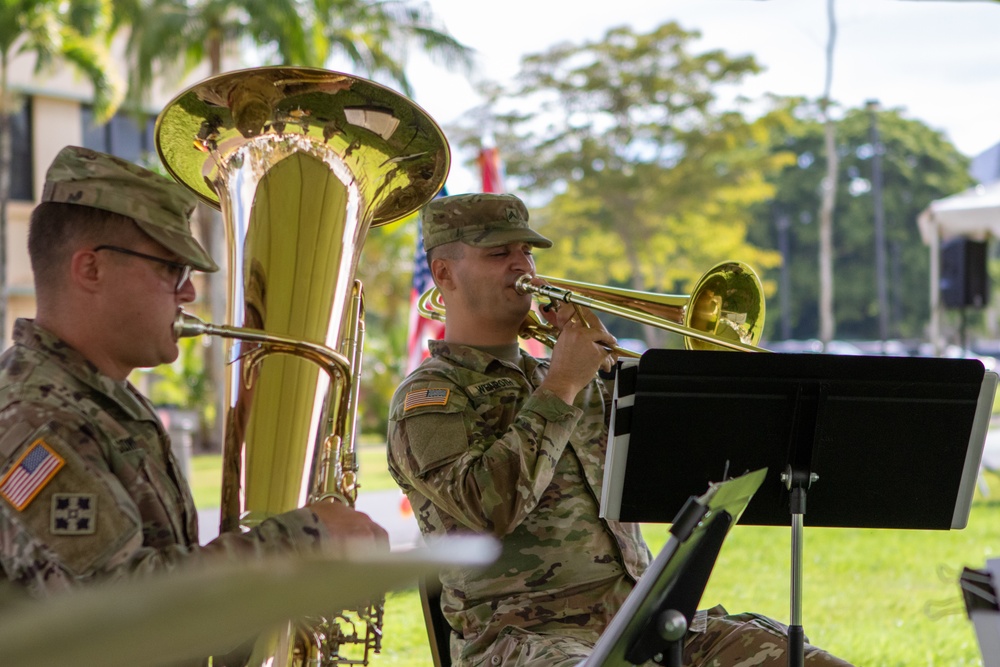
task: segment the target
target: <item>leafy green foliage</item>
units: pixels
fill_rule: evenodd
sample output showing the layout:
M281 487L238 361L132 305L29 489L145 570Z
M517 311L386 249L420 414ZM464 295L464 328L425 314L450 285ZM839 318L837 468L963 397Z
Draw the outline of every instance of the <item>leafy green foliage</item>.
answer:
M892 337L920 338L929 316L928 253L919 236L916 217L931 201L962 190L973 184L967 173L968 162L942 134L894 109L880 111L875 118L866 109L847 109L837 126L837 148L840 159L834 223L834 306L838 338L878 338L878 308L875 273L874 208L872 192L873 160L872 125L875 121L882 150L883 195ZM787 117L794 119L773 136L773 152L793 156L792 162L767 178L775 189L774 198L756 206L749 235L758 245L779 249L781 233L787 233L789 284L789 338L810 338L818 336L818 224L816 219L825 172L822 124L815 104L804 100L788 100ZM775 338L782 315L776 301L769 308L767 335ZM765 276L772 282L779 282L778 267L765 267Z
M261 64L324 67L333 54L343 55L368 76L384 75L400 86L404 93L412 92L404 66L409 49L419 48L446 65L468 70L471 66L470 50L446 33L428 6L404 0L377 2L366 0L196 0L180 3L175 0L116 0L116 22L131 29L127 48L130 66L129 92L132 104L144 100L156 76L169 80L190 73L197 65L208 62L212 73L221 72L223 51L250 47Z
M0 63L3 85L0 111L5 111L10 91L6 89L7 71L11 60L16 54L29 53L35 55L35 73L41 73L68 62L84 75L93 86L95 116L102 121L110 119L124 96L124 85L119 70L111 60L107 46L111 37L111 0L74 0L70 2L61 2L54 0L17 1L0 3Z
M157 405L189 409L199 409L205 407L205 391L206 377L203 361L203 340L199 338L183 338L178 341L179 355L173 363L159 366L149 372L154 378L149 393L150 400Z
M557 251L539 252L537 259L542 274L651 291L686 294L709 268L720 261L737 259L762 269L778 266L779 254L747 242L751 207L773 196L774 187L768 177L788 164L791 156L771 151L771 134L787 119L768 113L753 122L736 110L721 110L720 91L760 71L752 56L732 57L718 50L693 55L689 48L698 35L670 22L642 35L624 27L609 30L599 42L559 45L544 53L525 57L514 88L492 90L491 108L498 111L492 119L474 118L477 128L455 133L464 143L476 143L484 126L492 131L506 161L508 178L538 203L533 212L536 228L555 240ZM663 344L651 333L649 343Z
M371 230L365 242L357 275L364 285L366 302L366 333L361 382L361 394L358 418L360 432L376 434L383 437L386 432L389 405L392 395L406 373L409 305L417 227L416 215L403 220Z

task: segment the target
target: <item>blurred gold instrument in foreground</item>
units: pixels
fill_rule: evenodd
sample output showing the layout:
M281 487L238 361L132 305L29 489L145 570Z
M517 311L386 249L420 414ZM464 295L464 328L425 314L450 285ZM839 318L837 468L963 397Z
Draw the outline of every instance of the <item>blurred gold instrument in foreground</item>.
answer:
M3 649L0 665L38 667L164 667L193 664L201 656L222 654L285 618L324 613L331 607L347 608L369 597L372 590L405 590L417 579L436 576L442 567L487 567L499 554L499 542L485 535L437 537L412 550L384 553L354 554L349 558L332 559L319 556L270 555L261 560L234 562L214 560L200 567L158 572L138 579L110 581L78 588L42 599L12 596L0 607L0 645Z

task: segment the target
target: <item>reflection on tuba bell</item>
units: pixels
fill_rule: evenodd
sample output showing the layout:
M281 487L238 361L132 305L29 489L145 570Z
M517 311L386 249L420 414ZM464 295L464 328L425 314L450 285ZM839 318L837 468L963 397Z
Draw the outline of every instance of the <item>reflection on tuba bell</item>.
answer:
M345 74L312 68L266 67L228 73L205 80L180 94L161 112L156 125L157 150L168 172L208 204L221 209L228 241L229 290L228 325L212 325L182 313L175 327L180 335L210 334L225 337L231 368L227 376L221 523L223 532L251 528L269 517L330 496L353 505L358 488L354 441L364 327L363 290L354 276L368 229L404 218L432 199L445 182L451 158L443 132L421 108L388 88ZM381 602L356 612L361 631L338 609L327 618L298 621L257 642L250 665L293 665L368 664L370 650L378 651L381 639ZM364 645L362 660L339 655L344 644Z
M514 285L519 292L532 294L538 299L557 304L564 303L585 307L679 334L685 337L685 346L692 350L722 349L755 352L768 351L756 346L763 332L765 309L762 285L754 270L742 262L728 261L715 265L701 277L691 295L669 295L610 287L539 275L548 285L532 285L530 275L521 276ZM551 347L558 336L558 330L540 318L536 312L530 311L521 326L520 335L525 338L534 338ZM417 302L422 316L445 322L445 306L435 286L427 291ZM613 351L623 357L638 357L638 353L617 346Z

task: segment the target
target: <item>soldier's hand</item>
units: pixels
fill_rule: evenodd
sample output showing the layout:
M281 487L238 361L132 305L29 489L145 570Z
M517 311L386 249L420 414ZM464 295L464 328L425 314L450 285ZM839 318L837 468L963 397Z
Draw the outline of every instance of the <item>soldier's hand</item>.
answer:
M357 553L376 551L389 552L389 540L387 531L372 520L367 514L359 512L340 502L320 501L309 506L333 537L334 549L337 554L347 556Z
M579 391L591 381L599 368L608 368L613 361L613 353L608 349L617 345L617 340L605 330L596 317L585 326L578 321L578 317L572 316L566 319L552 352L549 373L541 385L555 393L570 405ZM586 311L585 315L592 316L590 312Z

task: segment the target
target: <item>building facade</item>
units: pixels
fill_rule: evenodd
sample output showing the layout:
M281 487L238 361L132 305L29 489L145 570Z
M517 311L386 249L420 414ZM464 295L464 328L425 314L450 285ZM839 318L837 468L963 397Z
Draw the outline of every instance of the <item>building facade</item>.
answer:
M140 114L121 111L106 124L95 125L91 102L92 90L89 84L68 65L62 64L41 76L34 74L34 57L20 56L11 62L9 85L15 101L12 123L11 200L7 208L8 224L6 239L0 239L6 246L7 256L6 286L7 312L6 330L0 333L0 350L10 345L11 328L16 317L33 317L35 310L33 280L27 252L27 234L29 217L40 195L46 171L53 158L66 145L78 145L110 153L146 166L158 164L154 142L155 114L177 94L207 75L207 69L203 68L182 80L161 82L154 86L149 106ZM123 63L125 58L119 57L114 62Z

